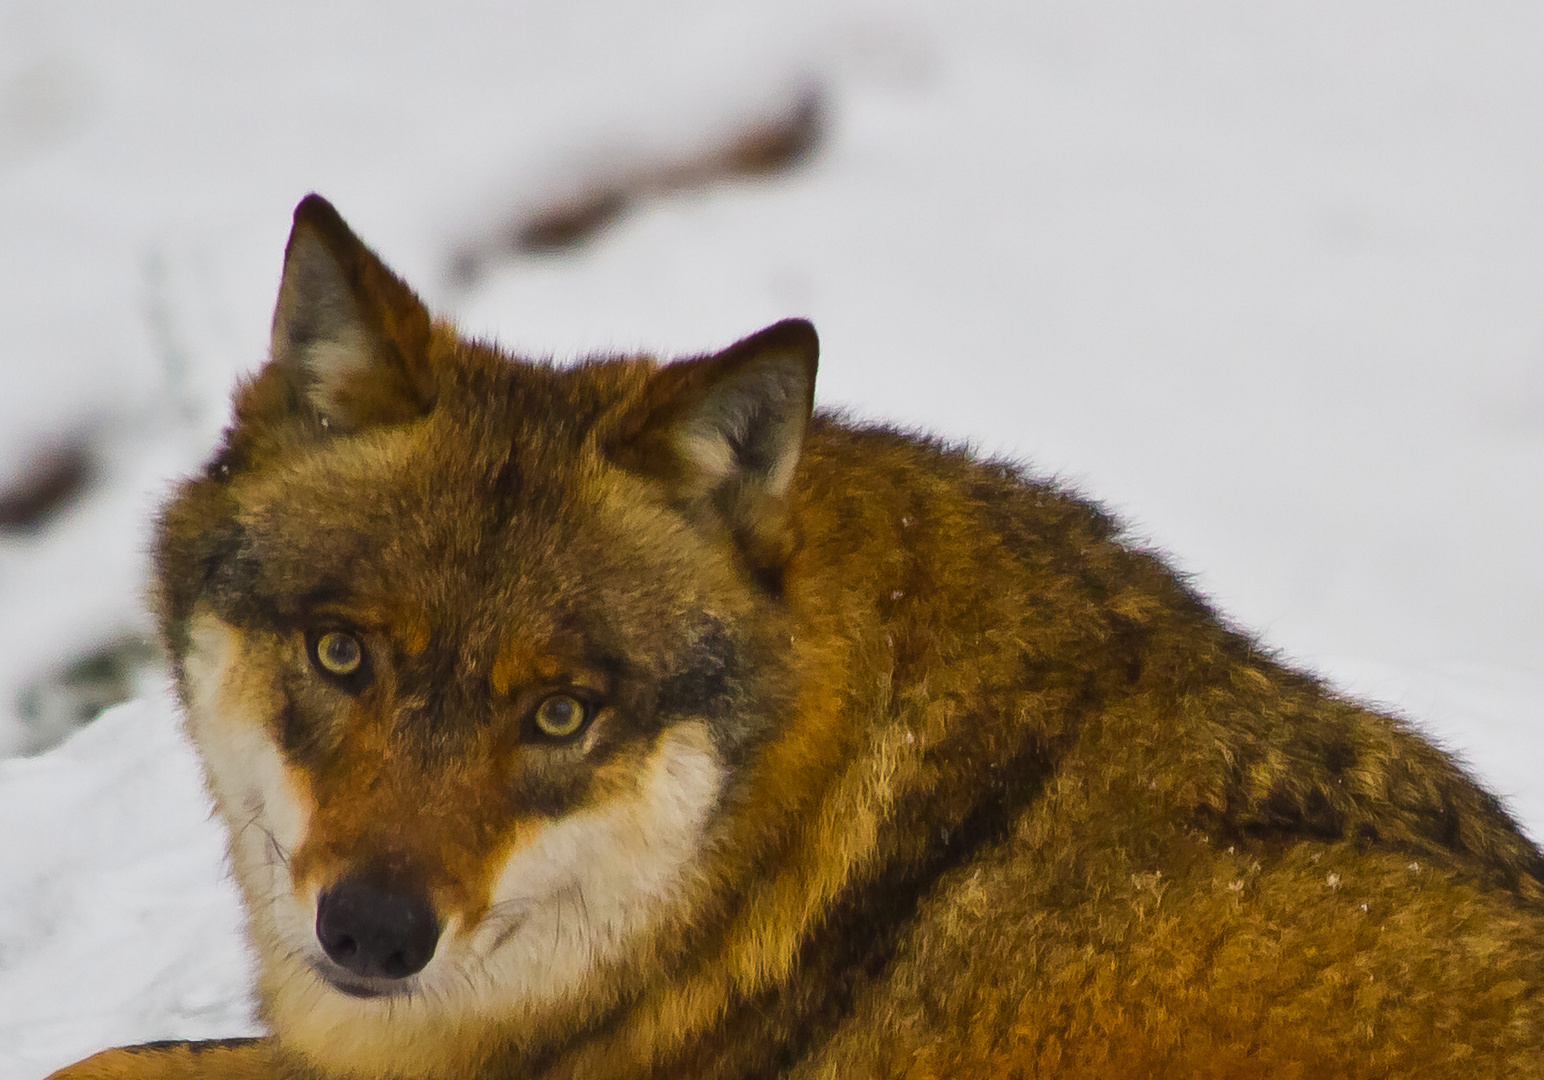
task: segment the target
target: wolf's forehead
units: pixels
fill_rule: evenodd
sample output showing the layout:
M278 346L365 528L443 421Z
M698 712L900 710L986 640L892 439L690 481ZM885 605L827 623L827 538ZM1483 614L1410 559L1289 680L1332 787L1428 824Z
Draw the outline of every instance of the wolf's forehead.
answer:
M513 603L542 606L559 578L573 578L558 571L587 516L571 457L507 442L490 448L488 438L458 444L435 432L405 431L330 447L256 481L246 492L238 523L264 588L299 604L334 594L361 594L456 610L470 617L490 605L506 607Z

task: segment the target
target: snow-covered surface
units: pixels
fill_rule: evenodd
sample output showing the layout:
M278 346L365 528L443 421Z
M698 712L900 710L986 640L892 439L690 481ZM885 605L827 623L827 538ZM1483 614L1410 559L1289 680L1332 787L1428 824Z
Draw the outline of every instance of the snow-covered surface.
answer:
M0 754L28 744L12 705L19 690L111 637L143 631L144 529L167 485L213 445L231 380L260 361L290 209L316 189L442 310L522 353L568 355L614 347L699 352L788 314L810 314L822 332L821 402L966 438L987 451L1017 455L1101 498L1188 572L1238 622L1350 690L1392 704L1464 754L1536 835L1544 834L1544 499L1544 7L1521 0L1325 0L1291 5L983 0L878 5L865 0L626 0L216 5L147 0L9 0L0 14L0 489L37 447L91 432L102 478L82 501L35 536L0 536ZM0 763L0 1080L31 1080L94 1049L123 1041L250 1031L236 914L190 757L159 689L113 711L50 754ZM702 148L814 84L826 87L829 131L809 164L784 176L651 203L575 254L504 262L469 290L448 274L453 252L615 166Z
M147 1033L171 1031L191 1037L215 1037L249 1030L248 959L242 939L234 886L218 872L224 840L204 811L206 800L196 762L184 743L169 695L157 692L110 709L60 749L46 755L0 762L0 864L0 1033L8 1075L28 1075L95 1046L144 1040Z

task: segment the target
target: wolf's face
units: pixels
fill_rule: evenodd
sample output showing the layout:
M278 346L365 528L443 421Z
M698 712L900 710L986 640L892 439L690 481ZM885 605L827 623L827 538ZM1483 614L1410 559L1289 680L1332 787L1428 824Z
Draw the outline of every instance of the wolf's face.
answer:
M247 896L268 1018L303 1054L409 1064L417 1031L476 1018L527 1023L578 1000L605 1003L632 971L666 962L710 886L716 808L733 794L730 767L764 732L786 699L775 582L790 545L784 504L809 411L815 344L806 324L782 324L717 356L660 369L645 361L612 361L563 370L515 363L430 324L415 300L352 236L323 202L307 200L290 243L270 365L241 392L224 451L166 510L158 543L163 613L193 734L231 837L232 864Z

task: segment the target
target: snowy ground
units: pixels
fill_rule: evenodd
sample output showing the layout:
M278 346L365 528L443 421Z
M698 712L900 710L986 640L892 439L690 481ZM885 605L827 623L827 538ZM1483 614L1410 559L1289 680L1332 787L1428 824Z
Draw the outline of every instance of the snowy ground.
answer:
M169 483L213 444L232 377L261 360L290 208L315 188L444 312L522 352L565 355L619 347L700 352L790 313L813 316L823 336L821 402L936 430L1023 458L1099 497L1177 561L1237 621L1350 690L1388 702L1461 751L1536 835L1544 834L1544 572L1544 165L1544 8L1529 2L1338 0L1289 5L988 0L878 5L867 0L494 2L205 5L149 0L8 0L0 15L0 492L46 447L88 446L96 480L83 497L32 533L0 532L0 756L41 748L49 721L15 703L107 644L140 636L145 522ZM0 1080L35 1080L57 1065L113 1042L248 1031L243 947L194 769L154 674L136 676L141 693L52 752L0 763ZM692 153L813 86L825 87L828 130L810 162L782 177L651 202L573 255L502 260L471 288L453 280L452 256L531 209L626 166Z

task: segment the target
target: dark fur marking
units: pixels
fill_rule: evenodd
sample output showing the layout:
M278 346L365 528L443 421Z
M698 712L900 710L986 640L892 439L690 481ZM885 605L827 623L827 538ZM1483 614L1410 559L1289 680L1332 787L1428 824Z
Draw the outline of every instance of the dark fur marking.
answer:
M1144 655L1152 632L1132 620L1117 615L1111 617L1111 644L1112 658L1122 673L1127 683L1134 685L1140 681L1145 669Z
M746 1080L774 1080L802 1060L812 1048L822 1045L854 1010L861 989L884 974L916 918L918 909L941 878L977 858L983 851L1009 838L1016 822L1041 793L1054 756L1042 746L1030 746L1015 761L1003 764L1003 772L1020 778L1014 785L992 785L963 822L946 832L934 830L935 841L919 862L893 861L878 878L851 889L832 909L823 925L804 942L799 961L800 972L785 984L732 1008L723 1023L762 1029L756 1038L721 1040L746 1056L732 1072ZM799 1022L790 1022L789 1012L798 1014ZM715 1074L711 1067L700 1070L705 1074Z
M451 719L485 721L488 715L487 701L473 702L458 669L458 652L445 634L434 634L422 653L405 666L399 675L399 696L422 703L403 713L403 730L426 736L433 742L435 736L444 736L452 725Z
M780 565L765 565L746 558L744 567L749 575L764 594L773 600L781 600L784 594L785 569ZM748 549L748 545L743 536L737 536L739 547L742 552Z
M181 1050L196 1055L210 1051L231 1050L254 1045L262 1041L260 1037L235 1037L209 1040L163 1040L123 1047L122 1052L136 1055L168 1052Z
M281 746L285 753L294 758L302 758L314 742L301 719L295 701L287 693L279 717L279 726Z
M667 675L655 688L651 712L661 726L682 719L704 719L719 755L732 770L746 762L787 706L774 677L786 660L752 638L741 637L716 619L703 618L676 671Z
M1316 787L1301 795L1294 792L1283 780L1271 788L1266 797L1258 818L1245 824L1246 832L1258 836L1300 835L1323 840L1339 840L1344 834L1344 818L1341 812L1333 806L1322 790Z
M1466 850L1461 838L1461 816L1458 808L1451 800L1444 799L1438 820L1436 836L1446 848L1458 851Z
M1355 768L1359 759L1355 748L1348 741L1338 740L1329 743L1324 749L1325 766L1332 776L1338 777Z
M732 681L735 672L738 650L734 639L721 621L709 620L687 652L685 666L661 682L656 697L656 712L665 717L688 716L722 721L729 713L733 696Z

